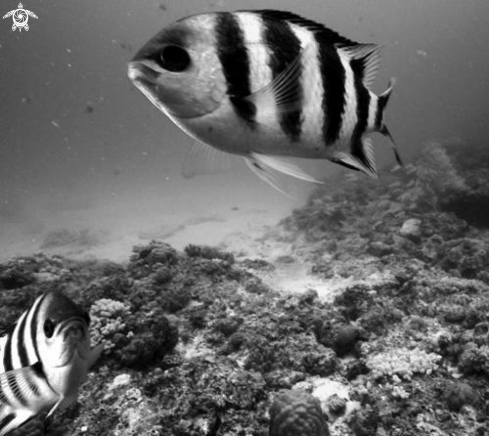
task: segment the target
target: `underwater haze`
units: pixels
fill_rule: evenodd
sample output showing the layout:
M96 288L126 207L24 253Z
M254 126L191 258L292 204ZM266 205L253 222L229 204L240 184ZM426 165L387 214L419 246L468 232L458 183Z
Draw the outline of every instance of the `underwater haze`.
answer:
M83 2L72 0L25 0L23 7L39 16L29 19L29 31L12 31L12 19L0 20L0 259L40 251L77 256L94 256L123 261L133 245L155 239L165 240L179 249L188 244L231 244L234 235L249 235L275 223L305 202L312 185L292 179L294 198L284 196L259 180L243 164L232 172L184 179L180 167L194 141L149 103L126 78L126 65L140 47L163 27L187 15L211 11L262 8L287 10L317 21L355 41L382 44L382 63L373 90L376 94L384 91L391 76L398 79L385 118L406 164L415 159L424 143L435 140L462 146L465 141L487 141L489 88L487 81L489 66L489 2L485 0L316 0L298 1L110 0L102 2ZM372 135L381 179L396 164L387 140L379 134ZM342 184L349 172L325 160L307 164L317 179L335 174L335 183ZM18 0L1 0L1 17L18 6Z

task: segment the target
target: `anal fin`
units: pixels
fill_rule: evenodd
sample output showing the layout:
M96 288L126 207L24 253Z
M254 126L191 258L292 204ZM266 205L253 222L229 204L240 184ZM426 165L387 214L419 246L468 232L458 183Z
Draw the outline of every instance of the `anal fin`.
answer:
M374 157L374 153L372 144L369 138L361 139L352 146L351 153L343 152L336 152L331 160L334 162L351 169L364 172L373 179L378 179L377 169Z

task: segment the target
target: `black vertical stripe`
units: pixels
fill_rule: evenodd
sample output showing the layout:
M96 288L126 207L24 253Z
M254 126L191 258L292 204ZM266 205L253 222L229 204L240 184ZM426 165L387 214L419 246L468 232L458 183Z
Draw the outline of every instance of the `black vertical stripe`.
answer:
M12 341L13 333L8 336L5 345L3 363L4 368L5 372L11 371L13 369L12 358Z
M237 20L233 14L228 12L222 12L217 15L216 29L217 47L217 52L227 84L227 92L237 115L249 123L253 127L255 123L256 109L252 103L244 99L251 94L249 58L242 31Z
M345 110L345 71L336 48L326 41L322 41L321 34L316 34L316 39L319 46L319 50L320 72L322 79L323 88L322 107L324 115L323 135L326 146L332 144L338 140L340 135L344 110Z
M20 367L24 367L29 366L29 364L26 347L24 340L26 325L28 314L22 319L22 321L18 327L17 338L17 351L19 358L20 363Z
M377 104L375 119L375 128L378 130L380 130L382 126L382 122L383 114L384 107L379 104L379 101Z
M13 361L12 357L16 350L17 343L13 341L14 332L8 337L5 345L4 360L4 366L5 372L11 371L14 369L19 369L13 367ZM17 387L17 382L16 377L12 376L7 378L9 388L14 397L23 405L28 406L25 399ZM15 331L17 331L17 337L22 334L21 329L23 322L16 327Z
M41 356L40 358L37 342L37 329L39 322L40 324L39 313L40 309L44 300L49 293L46 293L39 298L39 303L37 304L33 313L32 319L30 327L30 335L32 342L36 358L36 361L41 362Z
M361 138L368 126L369 107L371 98L368 91L363 82L363 74L358 73L364 70L359 66L364 60L360 59L358 60L353 60L350 62L354 75L354 85L357 102L357 106L356 110L357 120L352 136L352 154L365 162L365 158L361 144Z
M16 417L16 415L14 414L9 414L7 415L1 419L0 420L0 431L1 431L11 423Z
M301 43L286 21L278 20L263 14L262 18L264 21L264 33L263 38L265 43L270 50L270 58L269 65L271 69L273 79L276 79L290 64L298 59L301 54ZM279 119L280 125L283 131L292 141L296 141L300 139L302 123L302 109L300 109L302 100L302 86L300 77L290 79L295 82L290 84L291 94L288 99L294 101L299 108L296 110L284 110L279 113Z
M356 43L340 35L336 32L326 27L322 24L315 22L314 21L300 16L294 13L286 11L263 9L265 10L258 10L252 11L258 13L262 16L271 19L285 21L302 27L310 31L321 35L322 41L331 45L336 44L341 44L345 46L350 45L355 45Z

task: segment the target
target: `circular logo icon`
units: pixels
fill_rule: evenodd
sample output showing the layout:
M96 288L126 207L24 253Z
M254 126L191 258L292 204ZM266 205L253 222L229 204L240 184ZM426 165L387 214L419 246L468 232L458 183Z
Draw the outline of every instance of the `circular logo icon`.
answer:
M27 12L23 9L17 9L13 15L13 20L17 27L24 27L28 20L28 16Z
M20 32L23 29L27 31L29 30L28 20L29 16L37 19L39 17L32 12L28 10L24 9L22 3L19 3L18 8L9 12L3 16L4 19L12 16L13 20L13 24L12 29L14 32L18 28Z

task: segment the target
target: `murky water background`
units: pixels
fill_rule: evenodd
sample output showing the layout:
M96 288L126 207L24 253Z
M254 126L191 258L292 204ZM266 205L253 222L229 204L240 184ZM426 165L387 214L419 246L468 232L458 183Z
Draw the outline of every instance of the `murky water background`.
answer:
M292 180L295 198L285 197L260 181L243 164L230 173L185 179L180 175L181 165L193 142L134 89L126 77L126 64L139 47L164 26L186 15L207 11L246 8L277 8L289 10L319 21L351 39L384 45L383 60L374 90L380 92L384 90L390 77L397 77L397 85L387 111L387 121L405 161L414 158L423 142L438 138L463 147L463 139L487 142L489 87L487 83L489 26L489 3L485 0L393 0L223 1L171 0L161 1L110 0L101 2L66 0L25 0L24 7L39 16L29 20L30 31L13 32L11 18L0 21L0 261L19 254L42 250L80 256L93 255L125 260L132 245L155 238L164 239L179 248L189 243L219 244L235 233L252 235L265 225L272 225L304 201L311 186ZM348 172L328 162L316 162L307 166L317 177L335 173L340 184ZM387 140L375 134L374 141L379 167L395 164ZM2 0L0 16L17 7L18 0Z

